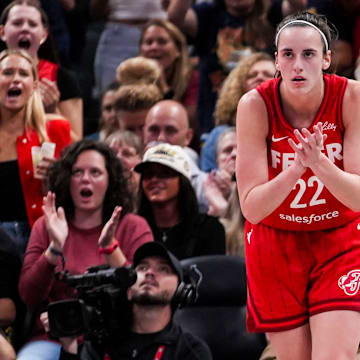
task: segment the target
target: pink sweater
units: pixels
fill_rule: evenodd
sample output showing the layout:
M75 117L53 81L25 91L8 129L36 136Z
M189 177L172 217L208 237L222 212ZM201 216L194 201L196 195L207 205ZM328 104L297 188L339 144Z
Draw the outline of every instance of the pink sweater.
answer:
M50 243L45 225L44 215L36 221L32 230L28 246L25 255L24 262L20 277L19 286L19 292L21 297L25 304L36 312L36 323L30 340L41 339L47 339L47 336L40 321L39 317L41 313L47 310L47 305L51 302L67 298L73 298L77 296L74 290L55 278L55 272L62 270L60 258L57 266L50 264L45 258L44 253ZM65 268L71 274L77 274L84 273L88 267L106 263L104 255L98 254L98 240L103 226L98 226L94 228L85 230L79 229L69 223L69 235L66 241L63 251L66 261ZM132 263L133 255L137 248L146 242L153 241L153 235L145 219L139 216L132 214L128 214L121 220L116 233L116 237L119 242L120 247L129 262Z

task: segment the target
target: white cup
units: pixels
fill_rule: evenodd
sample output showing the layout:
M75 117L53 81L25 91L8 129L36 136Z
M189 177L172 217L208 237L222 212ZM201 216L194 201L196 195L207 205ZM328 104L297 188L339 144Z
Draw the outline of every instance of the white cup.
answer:
M31 149L32 158L33 166L33 170L34 176L35 178L35 174L36 168L38 164L41 160L42 157L41 152L41 147L39 146L33 146Z
M44 142L41 147L41 158L45 157L50 158L54 158L55 152L55 150L56 144L51 142Z

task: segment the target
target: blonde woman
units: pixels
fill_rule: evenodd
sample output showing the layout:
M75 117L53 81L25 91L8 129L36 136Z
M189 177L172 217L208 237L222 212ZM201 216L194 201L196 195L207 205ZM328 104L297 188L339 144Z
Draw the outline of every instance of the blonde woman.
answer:
M156 61L142 57L136 57L127 60L120 64L117 70L117 80L120 84L119 88L114 95L114 105L116 117L116 122L115 127L112 131L119 129L124 131L126 130L131 131L138 135L142 142L143 136L143 129L145 122L145 118L150 108L157 102L163 99L164 93L164 89L161 83L161 70Z
M269 54L262 52L258 52L243 59L230 73L224 82L217 101L214 114L216 127L210 133L203 147L200 162L200 166L203 171L209 172L216 167L216 146L219 135L229 126L235 126L237 105L241 97L248 91L254 88L262 82L273 78L275 74L275 67L273 58Z
M55 157L57 157L63 147L70 143L70 125L68 121L62 118L54 118L47 121L38 90L38 78L36 65L28 54L22 50L5 50L0 55L0 145L0 194L2 201L0 208L0 225L15 239L20 255L24 253L31 227L37 218L42 215L41 205L42 207L43 187L47 173L47 169L53 159L45 158L34 168L31 154L33 146L39 146L45 142L55 143Z
M24 49L36 60L39 79L39 83L38 88L46 113L53 113L60 114L70 121L72 139L75 140L82 138L83 126L83 103L78 85L74 76L56 62L56 57L51 48L49 39L50 29L47 17L45 13L37 1L29 0L14 0L3 11L0 18L0 39L5 42L8 49Z

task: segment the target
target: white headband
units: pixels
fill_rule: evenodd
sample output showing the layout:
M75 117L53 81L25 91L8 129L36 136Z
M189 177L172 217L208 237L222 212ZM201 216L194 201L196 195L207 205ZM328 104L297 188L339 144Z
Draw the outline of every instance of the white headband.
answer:
M311 23L307 21L303 20L294 20L287 23L280 28L275 38L275 43L276 49L278 46L278 41L280 33L288 26L292 24L305 24L317 30L321 36L326 46L326 51L330 50L329 49L329 47L327 39L325 35L318 27Z

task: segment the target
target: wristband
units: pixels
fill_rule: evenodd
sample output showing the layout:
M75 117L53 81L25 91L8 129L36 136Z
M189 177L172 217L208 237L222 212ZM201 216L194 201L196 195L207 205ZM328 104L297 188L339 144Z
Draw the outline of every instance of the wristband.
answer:
M62 251L56 249L51 246L49 246L49 250L52 254L56 256L61 256L62 258L63 254Z
M105 248L99 248L99 254L103 254L108 255L112 254L114 251L119 245L118 241L113 242L110 246L109 246Z
M63 251L60 251L56 249L51 246L48 247L48 248L51 254L53 254L53 255L61 257L62 265L63 268L65 268L65 258L62 252Z

